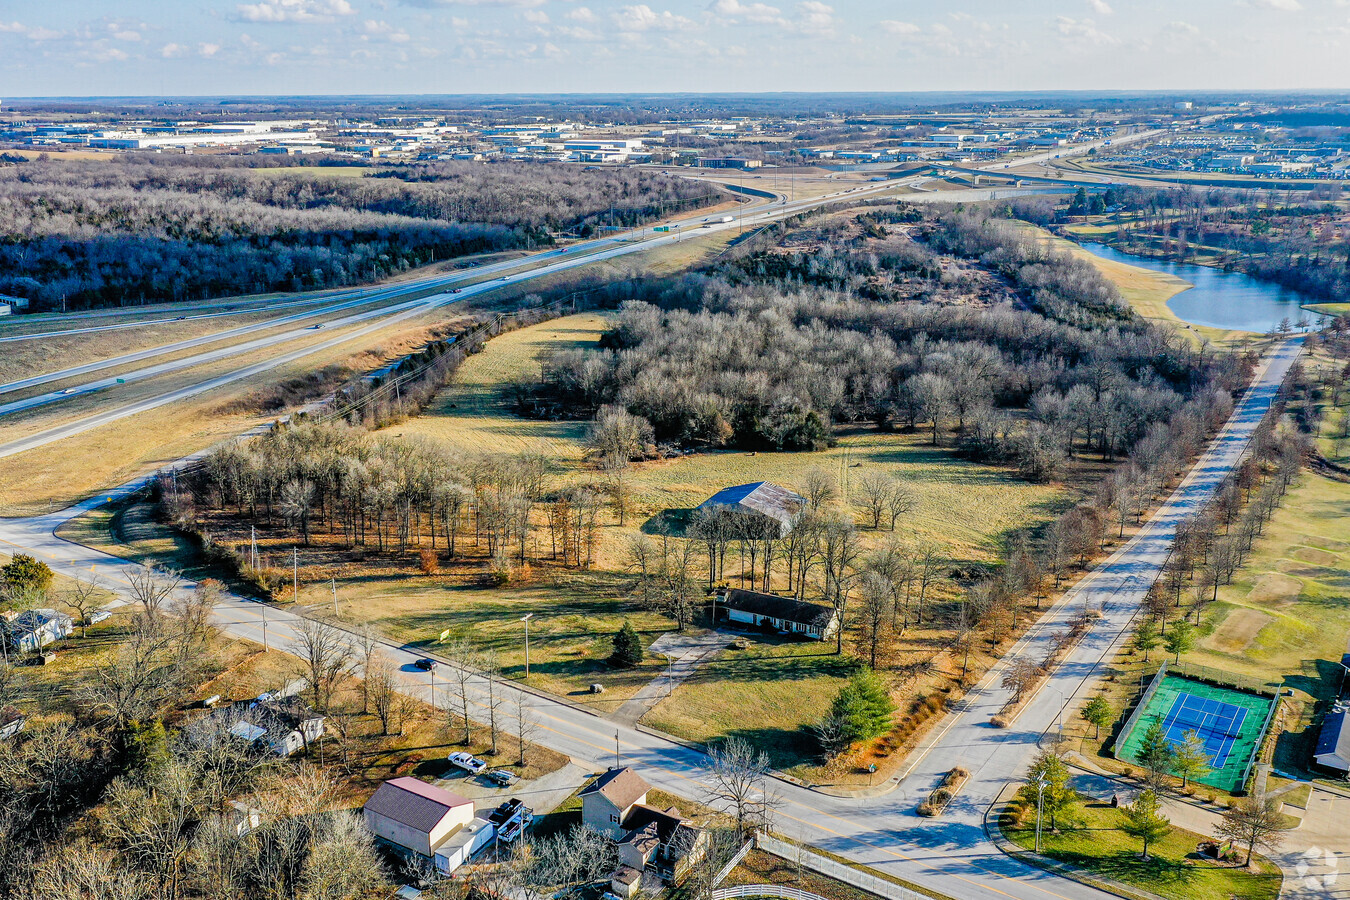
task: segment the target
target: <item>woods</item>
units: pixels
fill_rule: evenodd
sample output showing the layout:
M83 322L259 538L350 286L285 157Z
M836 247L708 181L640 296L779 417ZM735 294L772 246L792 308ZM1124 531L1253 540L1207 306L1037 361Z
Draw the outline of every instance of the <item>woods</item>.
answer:
M375 177L338 178L307 171L260 175L258 169L184 157L124 157L107 162L23 161L0 164L0 292L30 298L37 309L68 309L201 299L230 294L309 290L364 283L419 266L468 254L549 245L558 231L587 236L601 225L628 226L709 202L719 193L710 185L629 169L589 170L578 166L530 164L486 165L463 162L418 163L370 170Z

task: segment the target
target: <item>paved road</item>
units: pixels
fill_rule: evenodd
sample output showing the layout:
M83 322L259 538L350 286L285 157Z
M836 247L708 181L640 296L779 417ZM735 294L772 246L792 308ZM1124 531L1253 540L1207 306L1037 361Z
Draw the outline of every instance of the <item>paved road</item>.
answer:
M173 390L117 406L101 409L0 445L0 458L33 450L86 431L266 372L402 321L507 285L524 282L597 262L643 252L682 241L688 233L711 233L761 225L834 202L858 200L893 190L904 183L879 183L850 188L802 201L758 203L742 209L732 222L706 221L719 215L686 221L674 232L637 236L631 233L530 257L531 268L519 269L523 261L514 260L474 269L474 275L494 274L505 266L517 268L496 279L373 310L350 314L325 326L334 330L369 321L361 328ZM125 381L137 380L239 355L303 336L310 329L297 329L157 365L120 376ZM931 195L906 195L903 199L914 202L968 202L1035 193L1026 189L949 191ZM68 397L97 391L117 382L117 378L105 378L0 407L0 415ZM269 326L245 326L236 332ZM347 305L369 302L361 299L349 301ZM47 376L26 380L30 385ZM200 338L183 344L219 338ZM400 285L397 290L408 291L407 285Z
M1176 524L1200 506L1240 457L1248 439L1273 400L1285 373L1301 350L1301 338L1284 342L1262 362L1254 381L1229 422L1182 484L1135 537L1044 616L1010 656L1042 654L1050 636L1089 603L1104 613L1010 729L994 730L987 721L1008 699L994 670L939 727L934 745L912 763L889 792L863 799L835 797L785 782L775 784L777 828L788 835L963 900L1048 900L1105 900L1106 894L1031 868L1001 855L986 839L982 826L984 812L1006 783L1022 773L1061 711L1083 694L1122 640L1149 582L1165 558ZM707 777L703 755L661 735L611 721L561 701L509 687L506 702L523 702L539 724L539 741L594 767L618 758L640 767L651 784L680 796L702 798ZM110 492L64 511L24 520L0 520L0 548L32 552L63 574L93 578L126 598L128 562L57 538L53 533L62 523L118 493ZM218 606L219 623L231 634L283 649L292 639L295 615L232 596ZM920 819L912 811L943 773L959 762L972 771L971 780L941 820ZM431 677L410 668L425 649L385 648L400 669L407 692L444 705L444 673L434 699Z

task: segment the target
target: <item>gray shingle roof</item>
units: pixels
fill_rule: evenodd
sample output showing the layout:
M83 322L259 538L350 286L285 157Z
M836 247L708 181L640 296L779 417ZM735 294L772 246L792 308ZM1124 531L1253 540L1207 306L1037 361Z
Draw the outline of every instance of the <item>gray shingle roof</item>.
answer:
M627 808L637 801L651 789L649 784L631 768L626 767L621 769L611 768L583 790L581 796L597 793L603 796L618 809L622 810Z
M834 613L833 608L766 593L733 588L725 592L721 601L725 608L738 610L755 615L825 628L829 623Z

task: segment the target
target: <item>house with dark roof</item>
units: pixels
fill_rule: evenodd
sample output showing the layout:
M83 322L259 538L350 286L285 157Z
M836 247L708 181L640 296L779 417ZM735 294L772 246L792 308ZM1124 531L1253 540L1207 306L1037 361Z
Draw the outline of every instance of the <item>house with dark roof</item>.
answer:
M1328 712L1323 721L1314 752L1314 761L1319 767L1343 774L1350 773L1350 706L1344 701L1337 701L1332 710Z
M458 832L469 827L475 820L473 801L412 777L398 777L383 783L362 808L367 829L378 839L398 851L429 859Z
M826 640L833 637L839 626L838 612L832 607L761 592L732 588L718 594L716 612L717 618L744 625L775 630L781 633L801 635L816 640Z
M805 498L772 482L762 481L725 488L703 502L697 509L707 511L731 511L763 517L775 523L781 537L790 532L805 505Z
M706 851L707 835L701 827L681 816L675 807L662 810L646 804L647 795L651 788L633 769L625 767L610 769L581 791L583 823L615 840L621 865L612 875L610 881L611 892L623 898L634 897L644 881L654 886L678 881Z

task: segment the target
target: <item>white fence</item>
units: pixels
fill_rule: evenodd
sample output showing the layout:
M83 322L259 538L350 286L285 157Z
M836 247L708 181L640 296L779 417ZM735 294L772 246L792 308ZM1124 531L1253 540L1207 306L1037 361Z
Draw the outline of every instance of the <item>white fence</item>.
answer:
M756 839L756 845L759 849L839 881L889 900L932 900L932 895L921 893L896 883L770 836L759 834Z
M755 884L716 889L712 892L712 900L730 900L730 898L757 897L767 897L786 898L786 900L825 900L825 898L813 893L783 886L767 884Z

